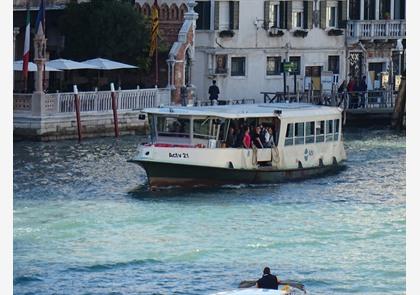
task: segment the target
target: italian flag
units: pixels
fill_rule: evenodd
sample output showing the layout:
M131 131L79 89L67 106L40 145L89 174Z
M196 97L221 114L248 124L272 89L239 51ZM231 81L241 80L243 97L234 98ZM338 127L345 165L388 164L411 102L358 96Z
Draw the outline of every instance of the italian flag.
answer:
M28 6L27 11L26 23L25 36L24 44L23 59L23 74L25 81L27 80L28 74L29 54L30 50L30 11Z

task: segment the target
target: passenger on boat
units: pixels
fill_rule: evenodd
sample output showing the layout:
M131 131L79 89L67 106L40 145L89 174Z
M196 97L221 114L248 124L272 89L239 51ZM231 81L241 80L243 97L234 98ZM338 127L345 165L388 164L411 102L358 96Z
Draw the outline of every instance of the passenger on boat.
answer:
M243 147L248 149L251 148L251 142L250 129L249 127L245 127L245 131L242 142L243 146Z
M274 146L275 146L273 134L273 129L270 127L269 126L265 135L265 147L270 148Z
M232 127L230 127L229 130L226 140L226 147L230 147L231 148L236 146L236 138L235 129Z
M243 146L243 140L245 132L245 128L242 124L238 127L240 128L235 132L236 136L235 147L240 148L244 147Z
M255 131L253 135L253 141L254 145L258 148L263 148L263 142L262 144L260 136L261 130L261 129L258 125L256 128L255 126Z
M258 280L256 284L257 288L272 289L278 290L278 286L280 282L276 276L271 274L270 268L269 267L265 267L263 271L263 276Z

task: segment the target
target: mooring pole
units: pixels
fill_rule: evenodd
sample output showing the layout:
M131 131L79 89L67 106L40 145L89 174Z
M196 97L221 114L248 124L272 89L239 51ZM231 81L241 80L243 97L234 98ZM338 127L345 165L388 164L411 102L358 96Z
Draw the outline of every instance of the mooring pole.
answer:
M75 85L73 86L74 94L74 102L76 114L77 127L78 135L78 140L80 143L82 138L81 129L80 110L80 101L78 93L77 85Z
M283 62L283 89L284 101L286 98L286 75L287 71L285 70L285 66L286 60L284 57Z
M111 90L112 106L114 122L114 127L115 137L119 137L118 119L117 112L117 105L116 96L115 92L114 83L111 83L110 86Z

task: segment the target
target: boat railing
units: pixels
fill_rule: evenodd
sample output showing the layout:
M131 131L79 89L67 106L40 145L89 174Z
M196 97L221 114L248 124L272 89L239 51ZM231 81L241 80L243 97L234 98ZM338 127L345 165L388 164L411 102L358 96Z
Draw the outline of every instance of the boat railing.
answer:
M205 101L198 101L194 102L194 106L211 106L216 104L219 105L229 105L248 104L255 104L256 100L254 99L231 99L227 100L218 100L217 102L215 101L213 102L209 100Z

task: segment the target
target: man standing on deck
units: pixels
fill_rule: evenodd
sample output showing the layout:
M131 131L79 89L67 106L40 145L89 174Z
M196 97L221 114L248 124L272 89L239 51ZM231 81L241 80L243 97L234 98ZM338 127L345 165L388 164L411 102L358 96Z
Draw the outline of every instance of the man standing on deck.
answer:
M209 95L210 102L211 100L212 105L215 104L217 104L218 100L218 96L220 92L215 80L213 80L212 83L213 85L210 86L208 92L210 96ZM215 103L214 102L215 99Z
M270 269L269 267L265 267L263 271L263 276L256 282L257 288L272 289L278 290L278 286L280 282L277 278L277 277L273 275L270 273Z

